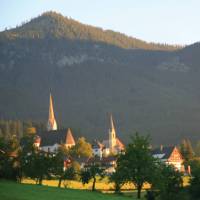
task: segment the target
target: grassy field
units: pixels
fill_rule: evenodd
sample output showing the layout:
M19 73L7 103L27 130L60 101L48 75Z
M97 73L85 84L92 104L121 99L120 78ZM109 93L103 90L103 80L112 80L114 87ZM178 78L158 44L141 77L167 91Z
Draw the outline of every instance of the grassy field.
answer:
M119 196L112 194L103 194L99 192L86 191L91 189L91 183L87 184L84 187L80 182L74 181L67 182L68 189L66 189L64 183L61 188L57 188L58 180L45 180L42 186L35 185L35 181L29 179L25 179L22 184L18 184L13 182L5 181L0 181L0 200L36 200L34 199L41 200L61 200L65 199L74 200L126 200L130 199L134 200L133 196L136 196L136 192L131 191L127 192L123 196ZM107 179L103 179L105 180L98 181L96 187L99 190L105 191L113 189L113 184L109 183ZM123 189L125 190L129 189L133 189L132 185L126 184ZM188 185L189 178L185 176L184 181L184 185ZM146 192L143 192L143 196L144 194Z
M88 182L90 183L88 184L83 185L80 181L65 181L64 183L63 181L61 187L65 188L65 187L73 189L90 190L91 190L92 186L92 181ZM96 185L96 189L101 191L103 192L110 191L114 190L114 184L109 182L108 178L105 178L102 180L97 179ZM57 187L58 185L58 180L44 180L43 183L43 185L48 186L52 186ZM122 188L123 191L127 191L135 189L133 184L129 183L126 183ZM186 186L189 184L189 179L191 179L187 176L183 177L183 185ZM35 184L35 181L30 179L24 179L22 182L26 184ZM145 183L143 188L144 190L149 189L150 185Z
M36 200L34 199L41 200L62 200L66 199L73 200L123 200L134 199L133 197L119 196L112 194L103 194L99 192L94 192L75 189L68 189L60 188L45 186L41 186L30 184L19 184L12 182L4 181L0 181L0 199L3 200Z
M71 181L67 180L69 181L63 181L61 187L65 188L65 187L73 189L90 190L91 190L92 186L92 181L91 181L87 184L83 185L80 181ZM99 190L103 191L114 190L114 184L109 182L108 178L105 178L102 180L97 179L96 185L96 189ZM58 180L44 180L43 183L43 185L48 186L52 186L57 187L58 185ZM122 189L125 190L133 190L134 188L133 184L130 184L128 183L124 185ZM35 181L30 179L25 179L21 182L23 183L28 184L35 184ZM146 184L144 188L145 189L149 187L147 184Z

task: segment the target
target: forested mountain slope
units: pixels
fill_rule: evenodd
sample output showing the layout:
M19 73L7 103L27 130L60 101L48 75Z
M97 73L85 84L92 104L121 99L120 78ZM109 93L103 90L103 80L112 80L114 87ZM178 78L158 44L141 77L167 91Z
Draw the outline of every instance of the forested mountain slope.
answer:
M146 43L141 43L147 45L143 50L141 46L127 46L117 42L110 42L101 39L95 40L94 36L99 31L103 34L109 33L100 29L89 37L84 38L89 32L90 26L82 31L73 29L74 33L71 39L68 35L56 36L55 32L63 32L57 27L43 30L46 25L45 19L42 23L41 18L49 17L49 12L16 29L0 33L0 118L16 118L43 121L47 120L48 114L49 93L51 89L54 99L55 114L59 125L76 128L86 137L90 139L107 137L109 118L109 113L113 113L118 135L123 141L127 142L131 134L136 130L143 133L149 133L152 137L154 143L178 143L180 138L188 137L193 140L199 139L200 125L200 47L199 43L174 51L165 50L151 47ZM83 25L65 18L63 23L74 22L83 28ZM62 25L64 32L68 29ZM31 36L34 29L36 34Z

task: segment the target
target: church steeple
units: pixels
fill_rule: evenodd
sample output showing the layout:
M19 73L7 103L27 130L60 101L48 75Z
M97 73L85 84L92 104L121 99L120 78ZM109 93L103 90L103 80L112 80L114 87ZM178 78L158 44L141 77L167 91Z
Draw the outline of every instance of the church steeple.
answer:
M57 125L54 114L53 103L52 96L50 92L49 108L49 116L47 126L47 130L49 131L53 130L57 130Z
M115 134L115 129L112 115L111 113L110 119L111 127L111 132L112 130Z
M110 122L109 137L109 145L110 153L114 153L114 149L116 145L116 133L114 124L112 114L110 116Z

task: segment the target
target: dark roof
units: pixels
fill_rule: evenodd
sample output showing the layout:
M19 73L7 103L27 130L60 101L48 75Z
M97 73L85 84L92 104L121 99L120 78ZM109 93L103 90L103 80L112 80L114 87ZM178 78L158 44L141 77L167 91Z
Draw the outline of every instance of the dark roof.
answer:
M162 158L163 159L168 159L172 153L175 147L176 146L164 146L166 147L161 147L153 149L152 151L152 155L164 154Z
M102 158L102 162L106 163L110 162L117 161L117 156L107 156L109 157L104 157Z
M61 130L51 131L39 132L38 131L37 135L40 136L41 140L41 142L40 146L51 146L57 143L58 144L66 143L67 130L65 129Z
M87 160L87 164L97 163L101 163L101 159L98 157L91 157Z

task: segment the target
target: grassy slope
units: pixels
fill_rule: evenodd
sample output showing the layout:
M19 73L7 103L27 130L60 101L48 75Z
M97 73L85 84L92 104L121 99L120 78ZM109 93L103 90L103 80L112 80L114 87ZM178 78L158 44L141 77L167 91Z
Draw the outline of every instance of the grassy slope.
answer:
M61 200L65 199L76 200L105 200L109 199L110 200L122 200L129 199L131 198L121 196L111 195L107 194L95 193L89 191L85 191L68 189L57 188L53 187L41 186L31 185L21 184L17 184L12 182L4 181L0 181L0 199L5 200L36 200L34 199L41 200Z

